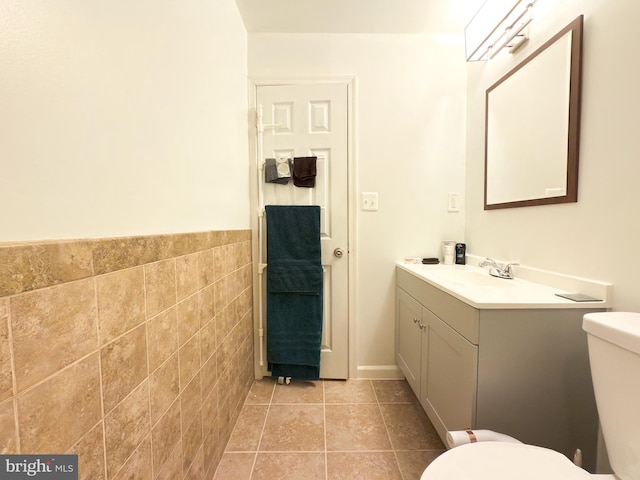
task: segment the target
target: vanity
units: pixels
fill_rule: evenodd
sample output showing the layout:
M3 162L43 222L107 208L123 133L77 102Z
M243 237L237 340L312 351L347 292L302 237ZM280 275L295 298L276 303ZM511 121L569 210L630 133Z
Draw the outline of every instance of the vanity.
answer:
M582 451L584 468L594 471L597 452L598 418L591 380L586 336L581 327L584 313L607 310L607 286L574 285L590 293L601 292L602 301L576 302L554 295L567 290L518 278L510 280L491 277L486 270L472 265L427 265L398 262L396 266L396 357L398 365L446 446L446 430L489 429L512 436L526 443L543 446L562 452L571 459L578 448Z

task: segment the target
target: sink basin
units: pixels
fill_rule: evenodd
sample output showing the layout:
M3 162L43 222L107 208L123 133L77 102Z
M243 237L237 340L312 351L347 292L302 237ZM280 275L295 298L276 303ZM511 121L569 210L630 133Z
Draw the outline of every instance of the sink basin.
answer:
M522 294L541 286L518 278L506 279L490 276L489 270L470 265L433 265L411 264L404 267L408 270L429 282L463 296L479 300L491 297L495 299L499 296L507 300L513 298L514 294Z
M459 270L436 270L432 271L433 278L446 282L450 282L462 285L471 285L485 287L508 288L513 286L513 279L501 279L490 275L487 270L457 269Z

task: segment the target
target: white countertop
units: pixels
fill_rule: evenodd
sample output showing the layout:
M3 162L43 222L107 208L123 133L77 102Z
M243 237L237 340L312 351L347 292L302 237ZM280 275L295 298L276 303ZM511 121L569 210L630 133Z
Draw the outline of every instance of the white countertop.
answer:
M585 286L575 283L576 290L565 290L555 287L518 278L517 270L515 279L502 279L489 275L488 270L472 265L431 265L407 263L399 261L396 266L448 293L471 306L480 309L577 308L609 308L607 295L595 296L593 292L579 290ZM556 293L584 293L603 300L597 301L577 302L557 296Z

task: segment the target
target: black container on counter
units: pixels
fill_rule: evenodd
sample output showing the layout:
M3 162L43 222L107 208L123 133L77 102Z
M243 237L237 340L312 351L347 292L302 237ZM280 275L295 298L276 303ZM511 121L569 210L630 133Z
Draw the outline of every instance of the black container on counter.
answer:
M463 243L457 243L455 246L455 264L465 265L466 261L466 245Z

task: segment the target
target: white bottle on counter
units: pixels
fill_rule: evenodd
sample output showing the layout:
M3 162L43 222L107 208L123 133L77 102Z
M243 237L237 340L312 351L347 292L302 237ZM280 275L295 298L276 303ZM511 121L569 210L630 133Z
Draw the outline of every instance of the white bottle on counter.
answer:
M449 241L444 241L443 244L443 263L446 265L453 265L455 261L455 242Z

